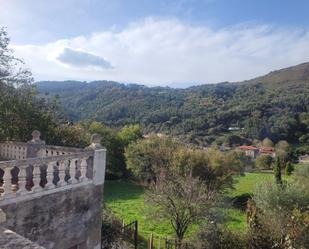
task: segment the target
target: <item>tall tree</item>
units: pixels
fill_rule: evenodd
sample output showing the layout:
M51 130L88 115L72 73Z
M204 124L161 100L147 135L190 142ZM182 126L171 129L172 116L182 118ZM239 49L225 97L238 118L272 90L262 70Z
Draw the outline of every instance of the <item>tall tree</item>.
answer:
M291 175L294 170L294 168L291 162L290 161L286 163L285 170L285 174L289 176L290 175Z
M54 112L51 105L46 104L45 100L39 99L35 97L35 89L32 84L33 80L30 70L25 67L25 63L20 59L15 57L12 50L9 47L10 40L7 32L4 28L0 28L0 121L0 139L9 139L28 140L32 130L37 129L41 130L45 138L48 137L52 129L53 123L52 121Z
M275 162L274 171L275 179L277 184L282 184L282 180L281 171L280 159L277 157Z
M134 124L136 125L128 125L122 128L117 135L124 147L126 147L131 143L136 141L141 138L142 138L142 130L140 125Z
M279 141L276 145L276 154L278 158L279 158L282 165L286 165L285 164L290 158L291 148L288 142L283 140L281 141Z
M262 141L262 145L266 147L273 147L274 145L273 141L271 139L267 138L266 138Z

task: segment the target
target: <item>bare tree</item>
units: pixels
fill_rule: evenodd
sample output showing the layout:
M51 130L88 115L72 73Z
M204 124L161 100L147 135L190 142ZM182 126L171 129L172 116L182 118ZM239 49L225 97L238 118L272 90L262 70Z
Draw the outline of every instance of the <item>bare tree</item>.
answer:
M182 175L178 173L167 171L163 171L158 177L156 183L151 184L149 188L146 192L146 201L151 205L156 206L150 210L154 210L156 218L163 218L169 220L176 234L179 246L181 245L185 235L190 225L207 217L210 212L210 208L215 204L216 194L214 191L207 189L206 185L198 178L193 177L192 174Z

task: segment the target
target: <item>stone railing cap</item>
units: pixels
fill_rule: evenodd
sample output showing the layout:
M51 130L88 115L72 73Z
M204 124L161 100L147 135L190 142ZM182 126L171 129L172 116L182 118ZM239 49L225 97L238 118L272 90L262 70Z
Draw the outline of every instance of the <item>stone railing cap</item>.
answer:
M96 149L103 148L103 146L101 144L101 135L97 134L93 134L91 137L91 145L86 148L91 149Z
M45 144L45 141L41 140L40 135L41 137L41 135L40 131L36 130L34 130L31 135L32 135L32 140L27 143L36 144Z

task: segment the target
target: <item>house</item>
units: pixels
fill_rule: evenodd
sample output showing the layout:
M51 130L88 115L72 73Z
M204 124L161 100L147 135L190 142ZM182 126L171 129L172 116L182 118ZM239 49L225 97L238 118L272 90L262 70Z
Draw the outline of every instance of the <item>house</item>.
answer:
M299 157L299 163L309 163L309 155L307 154L305 155L303 155Z
M238 150L246 152L245 153L245 155L254 159L258 156L259 152L259 149L257 147L253 146L244 146L246 145L237 147Z
M275 158L276 155L275 148L271 147L267 147L263 146L259 148L259 153L262 155L269 155L274 158Z
M11 249L21 248L54 249L101 249L102 203L103 188L105 173L105 167L106 149L101 146L99 135L92 135L92 144L84 149L47 145L41 140L39 131L33 131L33 139L27 143L17 142L0 142L0 157L6 159L0 162L0 241L0 248Z

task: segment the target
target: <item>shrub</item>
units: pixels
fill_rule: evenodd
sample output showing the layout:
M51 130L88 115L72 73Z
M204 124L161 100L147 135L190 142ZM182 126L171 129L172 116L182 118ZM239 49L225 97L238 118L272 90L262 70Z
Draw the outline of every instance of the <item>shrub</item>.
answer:
M309 192L306 186L299 181L295 181L282 185L278 185L274 183L261 184L254 192L253 199L249 214L250 220L250 225L249 240L250 248L278 248L282 249L289 248L307 248L309 240L309 212L308 208L309 204ZM262 247L263 243L268 243L268 247Z
M245 241L242 235L238 233L232 232L224 228L219 225L213 224L209 224L201 228L202 229L198 232L196 240L194 244L196 249L202 249L206 248L215 249L241 249L245 248Z
M271 169L272 167L273 162L273 158L269 155L261 155L257 157L255 163L256 168L261 169Z

